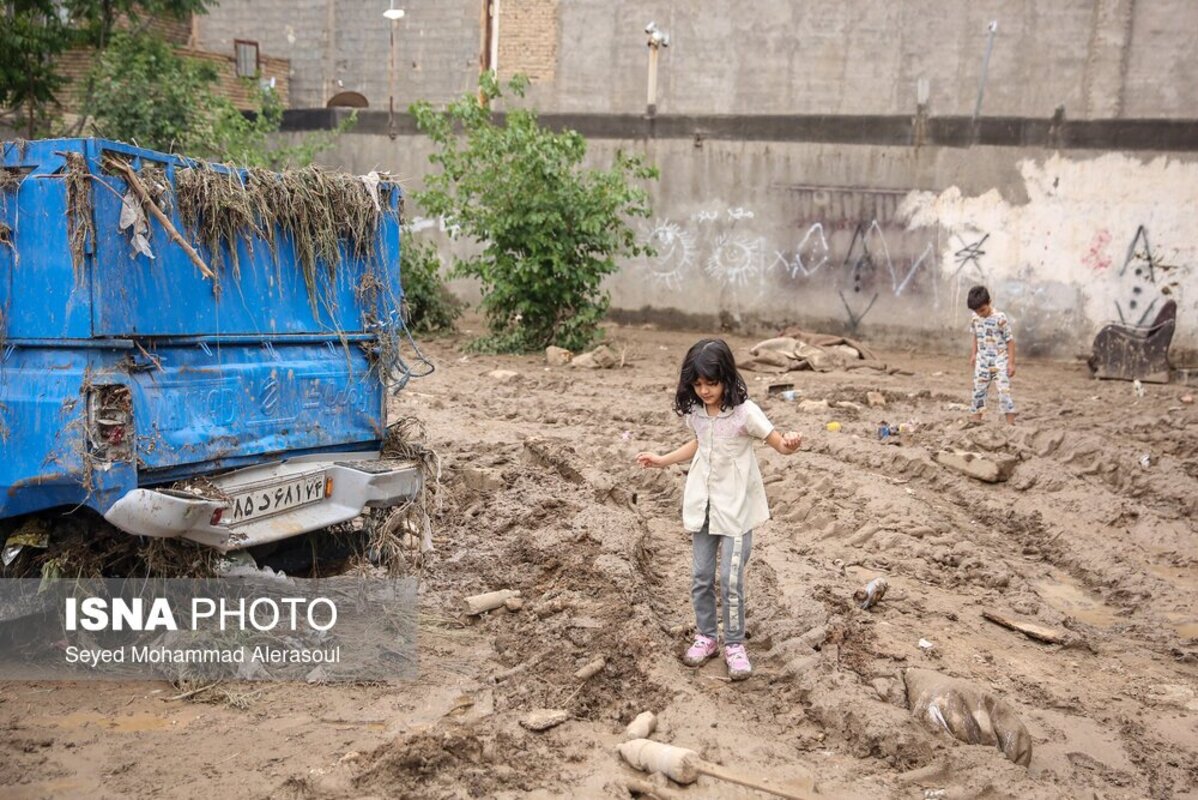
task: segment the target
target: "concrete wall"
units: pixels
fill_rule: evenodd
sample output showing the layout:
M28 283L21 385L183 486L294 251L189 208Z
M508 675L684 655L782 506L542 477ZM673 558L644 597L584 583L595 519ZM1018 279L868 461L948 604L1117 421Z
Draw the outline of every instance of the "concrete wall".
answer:
M392 24L381 16L388 0L295 2L291 0L223 0L207 14L196 19L197 42L203 49L232 52L234 38L258 41L263 52L291 60L291 106L299 108L322 108L337 92L354 91L365 95L372 108L387 109L390 96L390 39ZM441 102L477 87L482 43L481 0L419 0L405 3L401 0L395 4L407 11L407 16L395 24L396 42L395 93L397 111L422 98Z
M1088 351L1093 334L1105 320L1148 321L1168 296L1181 306L1174 352L1198 359L1198 243L1191 217L1198 202L1198 64L1190 40L1198 25L1195 0L856 0L725 2L702 0L499 0L499 73L526 72L536 77L528 100L563 125L585 122L595 163L609 163L616 148L639 150L663 170L654 192L654 218L637 224L659 254L623 265L610 282L616 308L629 318L644 313L762 325L791 322L852 332L892 344L913 342L964 350L964 289L983 281L1016 322L1025 352L1069 356ZM387 107L387 33L380 2L300 5L273 0L225 0L200 24L202 46L257 34L266 52L293 59L292 104L319 107L337 90L361 91L376 109ZM441 103L470 90L487 58L484 0L396 0L408 13L399 26L397 108L421 98ZM427 168L428 145L403 118L394 142L368 113L326 159L357 172L385 168L417 185ZM661 55L657 118L645 120L647 50L642 27L652 19L673 37ZM971 124L990 20L998 21L980 124ZM416 218L415 226L444 239L441 221ZM916 113L916 86L927 81L928 105Z
M716 0L499 0L499 68L503 76L520 69L537 77L531 96L543 111L629 113L644 111L646 96L647 49L642 28L651 18L672 35L671 45L660 56L658 111L679 114L907 114L915 110L917 81L927 80L931 115L969 115L975 107L989 21L999 22L986 82L983 114L1048 118L1061 105L1069 118L1192 118L1198 103L1198 60L1193 53L1191 32L1198 29L1198 3L1188 0L854 0L728 2ZM266 53L292 60L294 107L322 107L338 89L363 92L374 109L388 106L389 26L381 16L384 0L294 3L290 0L224 0L197 24L201 48L230 52L233 38L257 39ZM397 26L396 108L421 98L440 103L474 87L484 58L484 0L396 0L408 14Z
M609 163L617 148L642 152L661 169L662 179L652 187L654 216L635 224L658 255L627 262L607 283L624 319L686 317L701 324L730 323L757 331L792 322L860 335L880 343L967 349L965 293L973 283L987 283L998 306L1011 313L1025 353L1069 357L1085 352L1104 321L1149 321L1168 297L1178 301L1180 322L1173 353L1181 361L1198 357L1198 243L1192 217L1198 205L1198 154L1060 152L1022 148L907 147L777 142L671 139L591 139L589 159L596 164ZM358 173L380 167L413 179L403 182L411 192L427 169L428 141L421 138L350 134L325 160ZM413 204L408 221L452 250L441 220L424 218ZM477 298L472 287L458 285L459 292Z

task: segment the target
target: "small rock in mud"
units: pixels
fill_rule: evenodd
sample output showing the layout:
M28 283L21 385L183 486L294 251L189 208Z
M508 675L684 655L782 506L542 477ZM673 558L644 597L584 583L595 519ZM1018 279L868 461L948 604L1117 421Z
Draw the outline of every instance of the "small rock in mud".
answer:
M570 364L575 367L593 369L609 369L614 367L618 364L618 360L614 352L605 345L601 345L594 350L578 355L571 360Z
M531 731L538 732L546 730L561 724L569 718L569 714L566 710L542 709L530 713L518 722L521 726Z
M936 462L975 479L991 483L1004 482L1010 477L1018 461L1017 457L994 453L980 453L953 449L939 451L935 457Z
M546 363L552 366L564 366L570 363L573 356L570 350L554 346L548 346L545 351L545 355Z
M883 408L887 405L885 397L882 393L875 391L869 391L867 394L867 401L870 407L877 408Z
M496 369L488 373L487 377L500 384L511 384L517 382L521 377L519 373L511 370Z

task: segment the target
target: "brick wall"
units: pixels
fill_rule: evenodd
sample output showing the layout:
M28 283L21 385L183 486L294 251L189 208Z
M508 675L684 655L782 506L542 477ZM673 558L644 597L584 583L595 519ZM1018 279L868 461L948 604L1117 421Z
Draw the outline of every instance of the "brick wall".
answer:
M535 82L554 80L557 67L559 35L558 16L558 0L502 0L500 8L499 44L498 61L500 78L505 80L516 73L523 73Z
M257 93L253 83L237 78L235 60L232 52L227 54L177 47L178 55L214 64L218 74L218 80L214 88L217 93L230 99L239 110L255 109ZM93 65L96 54L92 49L71 50L59 57L60 69L70 82L58 95L65 114L77 115L82 104L86 77ZM289 106L290 66L286 59L260 55L259 61L261 78L268 81L274 77L276 90L284 107Z

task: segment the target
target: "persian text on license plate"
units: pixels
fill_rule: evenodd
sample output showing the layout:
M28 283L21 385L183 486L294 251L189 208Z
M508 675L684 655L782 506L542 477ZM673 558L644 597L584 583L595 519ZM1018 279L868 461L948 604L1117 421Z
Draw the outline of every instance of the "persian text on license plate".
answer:
M231 526L250 522L323 500L326 486L325 473L310 473L232 493L224 515L224 521Z

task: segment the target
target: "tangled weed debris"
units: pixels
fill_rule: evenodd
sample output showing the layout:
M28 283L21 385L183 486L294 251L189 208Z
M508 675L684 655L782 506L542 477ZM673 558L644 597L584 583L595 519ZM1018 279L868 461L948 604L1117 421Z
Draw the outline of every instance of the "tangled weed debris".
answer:
M439 510L441 481L441 463L437 453L423 444L426 434L423 424L417 417L405 417L388 426L381 454L383 458L416 462L422 475L422 488L419 496L404 504L385 511L371 520L369 527L368 551L372 562L394 569L402 565L405 553L415 549L412 544L417 541L420 557L433 551L430 511Z
M85 515L58 518L46 517L40 521L48 536L48 545L45 549L24 548L1 573L8 578L79 579L130 577L202 578L216 576L221 554L214 549L183 540L151 539L147 541L120 531L106 523Z
M317 303L316 287L321 267L331 280L345 256L369 262L375 258L379 224L384 213L391 213L387 195L394 190L394 183L383 178L375 188L361 177L326 170L315 166L278 173L263 169L231 170L199 165L176 171L176 189L180 214L186 227L208 248L215 266L222 267L227 254L235 276L239 270L238 242L251 252L255 238L266 242L277 262L280 234L290 238L314 309Z
M67 171L68 222L69 244L76 281L81 281L84 273L85 254L89 238L94 242L95 234L92 192L88 167L85 157L80 153L66 153Z

